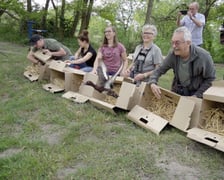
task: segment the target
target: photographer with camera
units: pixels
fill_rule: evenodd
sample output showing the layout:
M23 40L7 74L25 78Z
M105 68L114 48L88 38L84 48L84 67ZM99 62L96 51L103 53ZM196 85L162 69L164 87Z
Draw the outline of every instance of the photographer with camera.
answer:
M172 84L172 91L180 95L185 96L192 96L196 97L201 98L203 97L203 93L212 85L212 81L215 80L215 70L212 58L208 52L202 48L195 45L191 43L191 34L189 30L185 27L180 27L175 30L173 34L171 43L172 49L166 57L163 62L153 73L150 78L149 83L151 87L152 91L157 98L161 98L161 92L159 86L156 85L160 76L166 73L169 69L173 69L174 77Z
M133 56L133 61L130 65L125 72L125 76L133 78L136 85L139 85L141 81L143 81L147 82L154 69L158 67L158 66L162 61L163 59L161 51L159 47L155 44L153 42L157 34L157 30L155 26L147 24L143 26L142 31L142 44L138 45L135 49Z
M196 2L190 3L188 11L179 11L177 17L177 22L176 20L177 26L184 26L188 28L192 35L192 43L198 46L201 46L203 43L203 30L205 23L205 17L203 14L199 13L198 12L199 8L199 4ZM184 15L184 16L181 20L181 16Z

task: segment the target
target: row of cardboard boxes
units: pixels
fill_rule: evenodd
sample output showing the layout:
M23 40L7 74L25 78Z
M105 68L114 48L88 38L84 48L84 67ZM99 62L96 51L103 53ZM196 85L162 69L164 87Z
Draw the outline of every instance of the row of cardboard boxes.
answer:
M62 96L63 97L78 103L84 103L88 101L97 107L115 114L121 110L127 112L127 118L144 128L158 134L162 131L167 124L168 124L186 133L188 138L192 139L221 151L224 151L224 81L215 81L212 86L203 95L203 99L192 97L188 97L180 96L168 90L161 87L162 95L162 99L156 99L151 90L150 86L144 82L138 87L128 79L121 77L117 77L114 84L114 90L119 96L116 98L97 91L92 87L84 84L87 81L98 82L98 76L91 73L86 73L80 70L74 69L66 66L65 62L52 60L48 58L43 65L38 65L38 74L28 68L23 74L31 81L41 80L45 79L47 83L43 84L43 88L48 91L53 93L60 92L64 92Z

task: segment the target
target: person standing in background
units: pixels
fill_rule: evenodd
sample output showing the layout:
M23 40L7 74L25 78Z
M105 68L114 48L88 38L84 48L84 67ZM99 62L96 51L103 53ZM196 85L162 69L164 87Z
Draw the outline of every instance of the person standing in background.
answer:
M177 21L176 20L177 26L184 26L188 28L192 35L192 44L194 44L198 46L201 46L203 43L203 29L205 25L205 17L203 14L199 13L198 12L199 8L199 4L197 2L193 2L189 5L189 9L186 15L181 19L181 16L184 15L180 12L178 12Z

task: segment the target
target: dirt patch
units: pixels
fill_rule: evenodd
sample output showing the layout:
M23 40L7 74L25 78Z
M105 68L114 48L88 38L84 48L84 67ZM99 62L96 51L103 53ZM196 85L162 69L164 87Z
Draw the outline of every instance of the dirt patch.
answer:
M41 139L43 139L43 140L48 142L49 146L50 145L58 144L60 142L61 138L62 134L63 136L64 131L60 128L54 125L46 125L41 128L43 132L43 136L42 134Z
M61 169L57 171L57 179L62 180L63 180L68 176L73 174L74 176L75 174L78 170L79 169L85 166L81 163L77 164L76 166L67 168Z
M6 42L0 42L0 56L7 56L7 54L23 54L24 46L17 44ZM27 45L27 51L29 47Z
M201 178L201 173L194 167L190 167L182 165L180 163L172 161L164 160L159 160L157 163L157 167L162 168L165 174L167 175L167 179L176 179L193 180L197 180Z
M6 150L1 153L0 154L0 158L8 158L13 156L14 155L19 153L23 151L23 148L18 149L10 148L12 149L8 149Z

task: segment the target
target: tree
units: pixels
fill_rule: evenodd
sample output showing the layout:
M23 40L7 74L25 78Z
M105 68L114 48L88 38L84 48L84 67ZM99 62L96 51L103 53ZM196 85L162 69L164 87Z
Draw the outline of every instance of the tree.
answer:
M55 18L53 19L55 19L54 23L51 23L54 25L54 29L56 29L57 31L58 27L58 23L59 25L58 20L58 7L55 5L54 0L51 0L51 2L53 6L53 8L55 12Z
M27 0L27 10L28 12L32 12L32 4L31 0Z
M152 12L153 4L154 0L148 0L147 9L145 21L145 24L149 24L152 22L150 21Z
M61 38L64 38L65 22L65 0L63 0L61 1L62 5L61 3L61 9L59 17L60 21L59 26L60 24L59 29L59 30Z
M83 29L88 29L90 19L93 5L94 1L95 0L83 0L81 10L81 24L79 32L80 34Z
M50 0L46 0L45 6L43 10L43 14L41 22L41 27L44 29L46 29L46 24L48 11Z

